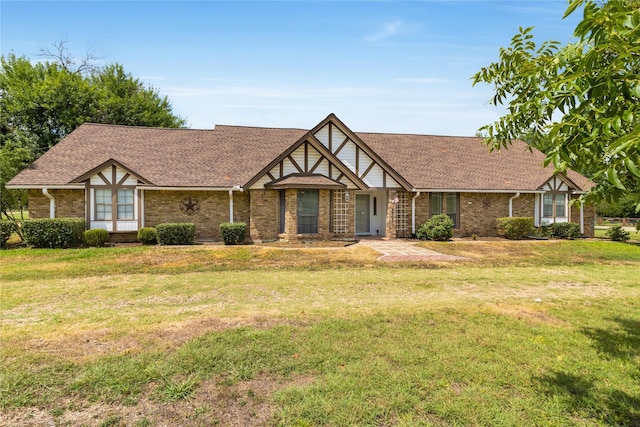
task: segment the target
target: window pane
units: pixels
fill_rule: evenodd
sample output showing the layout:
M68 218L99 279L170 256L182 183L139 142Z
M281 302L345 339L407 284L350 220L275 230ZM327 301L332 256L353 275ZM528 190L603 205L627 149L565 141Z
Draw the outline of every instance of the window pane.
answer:
M453 220L454 228L458 228L457 221L458 195L458 193L447 193L446 198L446 212L448 216Z
M431 193L431 215L437 215L442 213L442 194L440 193Z
M133 204L133 189L121 189L117 191L118 204Z
M553 194L551 194L547 193L543 195L543 216L546 217L553 217L553 206L554 198Z
M95 189L95 197L96 201L95 208L95 220L112 220L112 200L111 196L112 194L110 189Z
M118 220L133 220L134 218L133 189L118 189L117 192L118 205L117 208L117 216Z
M297 205L298 227L298 233L302 234L309 233L317 233L318 231L319 194L319 190L299 190L297 194Z
M556 207L555 212L556 217L564 217L565 215L565 195L563 194L556 194L555 197L555 203Z

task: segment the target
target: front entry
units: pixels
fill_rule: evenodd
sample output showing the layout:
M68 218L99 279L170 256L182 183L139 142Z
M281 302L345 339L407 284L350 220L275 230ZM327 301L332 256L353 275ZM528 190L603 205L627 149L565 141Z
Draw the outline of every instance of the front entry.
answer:
M356 212L355 218L356 226L356 234L371 234L370 206L370 201L371 199L370 194L356 194L356 202L355 206Z

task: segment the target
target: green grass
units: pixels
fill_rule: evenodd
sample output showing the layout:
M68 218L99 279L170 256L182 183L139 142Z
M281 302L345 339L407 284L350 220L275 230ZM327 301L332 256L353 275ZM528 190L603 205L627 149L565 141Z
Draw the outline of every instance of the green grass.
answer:
M366 425L631 426L640 424L640 245L600 241L540 242L482 242L424 243L429 247L468 258L465 262L388 264L374 262L376 255L365 248L293 250L252 247L226 248L115 248L47 251L17 250L0 252L2 330L0 400L2 412L18 425L36 411L70 424L143 425L216 422L229 425L229 414L242 417L244 425Z

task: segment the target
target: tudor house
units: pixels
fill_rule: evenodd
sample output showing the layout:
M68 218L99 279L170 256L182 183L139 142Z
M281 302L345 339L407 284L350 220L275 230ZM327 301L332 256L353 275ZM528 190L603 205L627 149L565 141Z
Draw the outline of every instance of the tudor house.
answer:
M248 225L248 238L253 241L308 239L351 239L363 236L409 237L432 215L444 213L453 218L455 235L496 236L496 218L511 216L533 216L536 225L568 221L578 223L584 236L593 236L595 213L593 207L570 202L590 189L593 183L573 170L559 175L551 166L543 167L544 155L518 140L507 150L490 152L480 138L353 132L332 113L311 130L223 126L210 130L173 129L83 124L8 183L7 188L29 189L29 212L31 217L83 217L89 229L102 228L111 232L114 240L130 238L141 228L168 222L191 222L196 224L196 238L200 240L219 240L219 223L243 221Z

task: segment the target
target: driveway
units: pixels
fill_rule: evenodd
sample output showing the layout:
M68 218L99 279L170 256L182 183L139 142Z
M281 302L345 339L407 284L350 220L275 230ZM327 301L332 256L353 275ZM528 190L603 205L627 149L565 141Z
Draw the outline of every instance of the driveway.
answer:
M386 240L378 239L370 239L364 238L357 244L367 246L382 254L377 260L390 262L395 261L450 261L463 260L467 258L443 254L429 249L417 246L416 243L409 240L399 239Z

